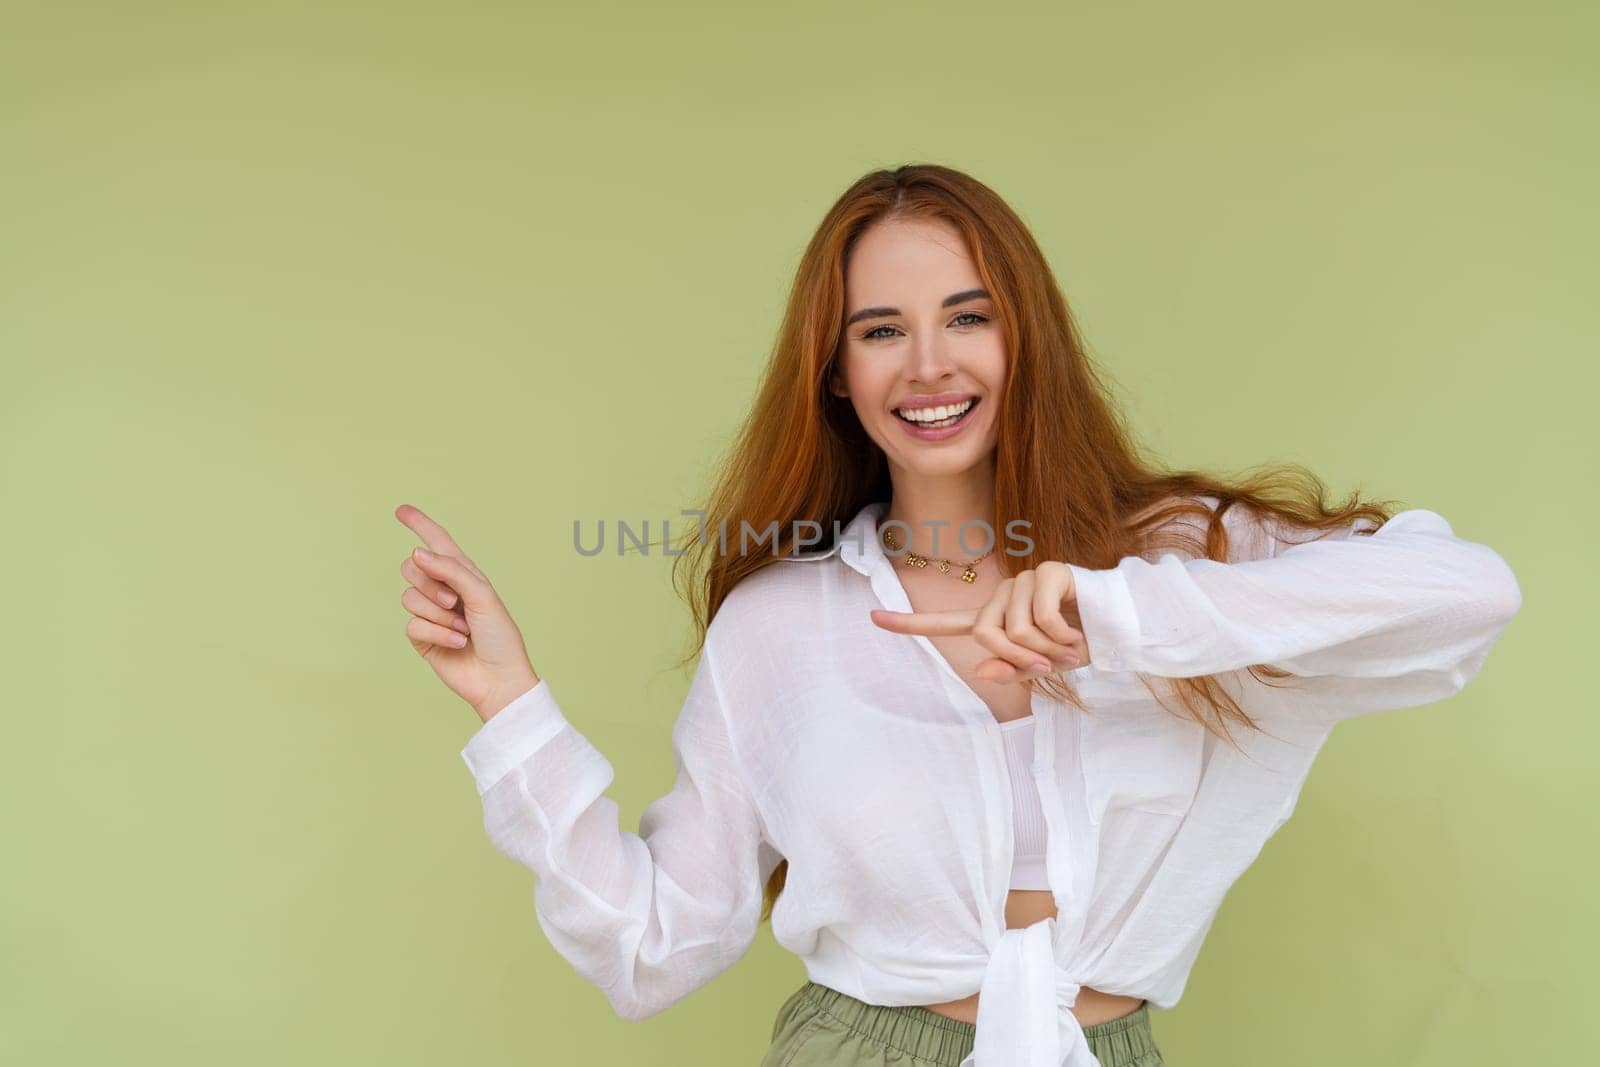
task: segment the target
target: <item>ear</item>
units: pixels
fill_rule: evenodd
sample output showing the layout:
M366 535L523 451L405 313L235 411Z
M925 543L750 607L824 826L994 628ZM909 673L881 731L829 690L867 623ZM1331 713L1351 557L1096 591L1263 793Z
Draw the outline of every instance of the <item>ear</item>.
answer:
M848 397L848 391L843 382L842 378L839 374L837 368L830 369L828 383L829 391L834 395L840 397Z

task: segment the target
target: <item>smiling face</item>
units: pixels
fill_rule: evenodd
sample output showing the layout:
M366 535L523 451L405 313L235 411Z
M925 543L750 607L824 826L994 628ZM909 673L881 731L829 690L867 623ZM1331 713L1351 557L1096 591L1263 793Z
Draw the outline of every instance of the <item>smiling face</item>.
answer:
M848 396L864 429L885 453L896 481L907 473L919 477L955 477L991 463L997 437L996 411L1007 373L1008 353L993 299L987 293L959 230L940 220L885 220L866 229L853 248L845 270L845 326L841 352L828 384L834 395Z

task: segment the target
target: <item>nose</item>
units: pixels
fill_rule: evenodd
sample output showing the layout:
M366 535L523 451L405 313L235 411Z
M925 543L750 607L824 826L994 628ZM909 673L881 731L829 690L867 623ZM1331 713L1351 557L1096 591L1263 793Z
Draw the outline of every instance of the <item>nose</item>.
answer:
M947 349L943 336L937 330L932 333L919 333L908 348L906 373L910 381L932 383L951 377L955 372L956 364Z

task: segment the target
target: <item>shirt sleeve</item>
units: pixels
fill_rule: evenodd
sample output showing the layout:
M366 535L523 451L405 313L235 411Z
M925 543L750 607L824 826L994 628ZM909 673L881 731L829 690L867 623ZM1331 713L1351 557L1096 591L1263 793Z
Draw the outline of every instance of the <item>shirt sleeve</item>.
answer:
M780 858L766 841L762 822L740 771L709 643L705 646L671 737L677 779L669 792L646 806L635 834L619 827L618 807L606 793L615 775L610 762L566 719L545 678L492 717L473 735L460 754L476 780L488 836L498 851L535 872L535 917L550 943L586 980L599 987L620 1017L637 1020L656 1014L723 972L745 954L756 935L765 882Z
M1331 718L1428 703L1456 693L1479 672L1490 650L1521 606L1521 589L1509 565L1492 548L1457 537L1446 519L1429 509L1399 511L1380 527L1365 519L1309 540L1285 540L1278 525L1256 525L1254 543L1267 547L1255 557L1229 563L1164 554L1154 561L1128 556L1110 569L1092 569L1070 564L1091 667L1169 677L1196 677L1265 663L1314 681L1307 689L1315 699L1333 699Z

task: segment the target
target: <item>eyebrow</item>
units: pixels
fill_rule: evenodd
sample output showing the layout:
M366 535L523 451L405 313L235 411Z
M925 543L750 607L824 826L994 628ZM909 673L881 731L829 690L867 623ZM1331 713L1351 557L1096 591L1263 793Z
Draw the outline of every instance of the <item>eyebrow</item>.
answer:
M899 309L891 307L867 307L859 310L850 315L844 323L846 327L864 319L897 316L901 314ZM952 294L942 301L941 307L946 308L969 301L990 298L989 292L981 287Z

